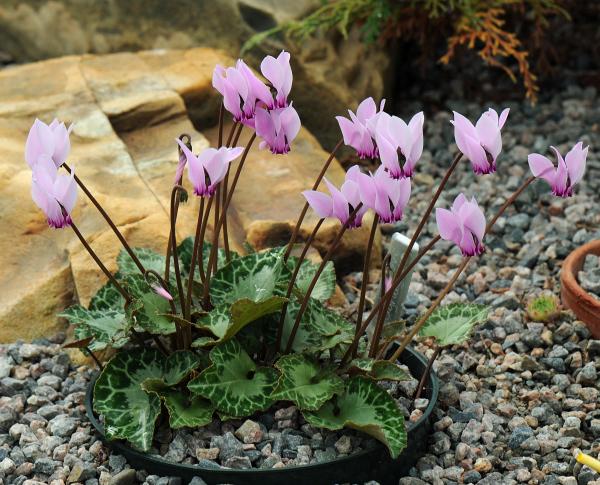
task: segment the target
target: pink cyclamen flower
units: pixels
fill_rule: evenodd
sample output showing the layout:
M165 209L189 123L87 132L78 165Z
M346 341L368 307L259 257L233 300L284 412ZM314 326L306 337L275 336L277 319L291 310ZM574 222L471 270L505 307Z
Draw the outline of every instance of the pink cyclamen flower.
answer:
M220 65L216 66L213 72L212 85L223 97L223 102L224 106L233 116L235 121L251 125L253 121L257 104L259 101L268 106L272 105L273 99L270 90L264 83L259 80L248 66L241 59L236 62L236 67L225 68Z
M25 160L32 169L41 155L46 155L50 157L58 169L66 160L69 154L71 146L69 137L73 124L66 128L65 124L55 119L48 125L36 118L30 130L26 141L25 150Z
M550 185L554 195L562 197L569 197L573 195L573 188L582 178L585 171L587 153L589 147L583 148L583 143L579 142L569 151L564 159L555 147L551 147L554 151L558 160L558 165L557 167L546 157L540 154L535 153L528 155L528 162L531 170L534 176L546 180Z
M227 172L229 163L241 155L244 150L242 147L231 148L223 147L218 149L212 148L208 148L202 151L198 156L194 155L184 143L177 138L176 140L186 157L188 166L188 176L194 187L194 195L210 197L214 194L217 185L221 182Z
M288 106L287 97L291 90L293 78L290 62L290 55L287 51L282 51L277 58L270 56L266 56L261 63L261 71L263 75L272 85L276 91L276 96L269 108L282 108Z
M156 293L157 294L163 298L169 301L172 301L173 299L172 295L165 289L161 286L157 285L153 285L152 287Z
M436 209L436 219L441 238L456 243L464 256L472 256L481 254L485 250L482 242L486 229L486 221L483 212L477 203L474 196L469 202L462 192L456 198L450 210L439 208Z
M481 115L475 126L464 116L454 111L454 118L451 122L454 126L454 130L455 140L458 148L470 161L474 172L478 175L494 173L496 170L496 160L502 149L502 145L501 130L505 123L509 113L508 107L502 111L500 115L494 110L490 108Z
M399 178L412 177L416 163L420 159L423 149L423 135L424 115L420 111L406 124L401 118L384 113L380 113L371 123L371 130L375 132L375 138L382 164L388 171L393 178ZM404 156L404 163L400 165L399 152Z
M330 195L314 190L309 190L302 192L311 207L321 218L334 217L340 220L343 225L349 220L350 215L362 201L360 195L360 186L366 182L361 176L360 170L357 166L353 166L347 171L345 181L339 189L333 185L330 181L324 178L324 181L329 191ZM347 227L354 228L360 227L364 215L368 208L364 204L358 211L353 219Z
M255 122L256 135L263 139L259 145L260 149L269 148L272 153L277 154L284 154L290 152L290 145L299 132L301 125L300 119L296 111L291 104L284 108L277 108L270 111L260 108L256 109Z
M45 213L49 226L55 228L62 228L70 225L72 221L70 215L74 207L77 196L77 185L74 179L74 169L71 170L71 174L58 175L58 170L53 159L48 155L41 155L33 167L32 172L32 197L37 206Z
M390 177L382 164L373 175L359 174L363 181L359 186L361 198L365 206L374 210L377 214L382 222L387 223L396 222L402 219L404 210L410 197L411 191L411 178L406 178L397 180Z
M379 113L377 107L372 97L368 97L359 104L355 115L351 110L348 110L350 119L340 116L336 116L345 144L354 148L360 158L375 158L378 154L377 147L373 139L375 135L372 130L373 122L382 112L385 104L385 100L381 101Z

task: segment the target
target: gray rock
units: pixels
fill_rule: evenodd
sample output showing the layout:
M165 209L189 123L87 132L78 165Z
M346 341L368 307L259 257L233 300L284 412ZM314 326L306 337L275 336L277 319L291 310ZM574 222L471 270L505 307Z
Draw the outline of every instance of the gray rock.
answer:
M49 458L40 458L35 461L33 472L46 475L51 475L59 465L59 463Z
M67 437L71 435L76 429L78 425L78 421L76 419L63 415L59 415L50 420L48 426L49 430L52 434L63 437Z
M222 463L233 457L243 455L243 445L230 431L221 436L216 436L211 439L211 448L216 447L220 449L220 459Z
M248 469L252 468L252 464L250 458L246 456L235 456L229 458L223 462L223 466L228 468L241 469Z
M520 447L522 443L524 443L528 438L533 437L533 430L528 426L519 426L514 429L508 441L508 446L512 449L516 449Z

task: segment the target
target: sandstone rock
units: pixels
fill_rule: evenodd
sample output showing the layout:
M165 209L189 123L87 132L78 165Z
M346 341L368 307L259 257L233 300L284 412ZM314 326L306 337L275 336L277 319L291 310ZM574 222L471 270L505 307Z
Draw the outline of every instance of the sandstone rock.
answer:
M197 45L222 49L236 57L243 43L254 34L291 20L298 20L321 5L320 0L222 0L215 2L189 0L169 3L132 0L125 2L97 2L89 0L4 0L0 8L0 44L7 55L18 62L30 61L71 54L102 53L146 49L185 49ZM292 50L295 73L294 99L305 123L324 145L331 149L339 137L337 124L330 114L341 114L367 96L382 97L385 71L389 61L385 50L374 43L367 45L360 40L361 27L351 28L347 39L336 31L309 39L295 45L285 45L274 38L269 38L247 55L248 59L256 68L265 53L273 54L285 47ZM193 88L187 95L175 89L184 99L189 111L205 121L217 107L206 102L201 93ZM174 107L168 90L163 90L147 99L163 117ZM167 61L162 81L155 77L152 82L169 84L173 88L168 73L175 72L175 77L185 78L186 65ZM214 53L206 49L202 56L189 56L195 66L188 70L188 77L206 62L210 69L204 71L206 76L212 70ZM119 61L124 81L129 77L128 68L137 71L140 59L124 53ZM126 125L139 116L139 112L128 110L120 121ZM148 91L142 88L138 93L140 99L146 98ZM109 112L112 105L99 96Z
M211 73L215 63L230 64L234 61L218 51L209 49L114 54L106 56L73 56L0 70L0 142L4 148L0 164L0 219L13 230L0 234L0 258L4 269L0 275L0 342L34 338L54 333L64 326L55 315L76 299L84 305L106 280L70 230L50 230L43 215L30 199L30 171L23 159L23 146L32 121L36 116L48 121L55 117L73 123L71 164L132 245L164 251L168 236L169 197L177 160L175 137L183 132L191 134L195 152L216 138L216 131L203 117L201 109L190 110L203 100L209 105L218 106L218 97L211 88ZM286 242L304 202L299 192L309 187L327 156L313 136L303 129L288 156L275 156L265 151L253 150L249 158L231 207L230 232L232 247L240 251L245 240L258 249ZM80 192L73 218L88 241L110 270L116 270L115 258L120 249L119 242L88 199ZM360 267L369 228L349 231L338 252L338 266ZM192 195L189 202L181 207L178 223L178 240L193 233L199 202ZM328 221L320 231L315 246L322 254L332 241L338 225ZM327 175L337 184L343 177L343 169L334 161ZM301 238L307 237L317 220L310 212L301 230ZM374 252L374 258L380 258L379 242ZM216 120L216 112L212 111L212 125Z

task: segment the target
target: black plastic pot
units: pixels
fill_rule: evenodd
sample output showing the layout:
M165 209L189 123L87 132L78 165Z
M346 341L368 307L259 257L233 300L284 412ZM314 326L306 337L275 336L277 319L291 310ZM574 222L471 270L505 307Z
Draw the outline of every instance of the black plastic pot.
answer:
M399 478L407 475L426 448L431 427L430 418L438 398L439 384L437 377L432 371L422 396L429 399L429 404L421 418L413 423L407 422L408 436L408 446L397 459L393 460L386 448L382 445L346 457L323 463L274 469L257 469L241 470L222 468L209 468L192 465L175 463L134 450L125 441L111 441L106 438L102 425L94 414L92 402L95 379L91 382L87 392L85 404L88 418L107 446L115 452L125 456L132 466L160 476L174 476L182 478L186 483L196 476L200 477L208 484L278 485L282 484L299 485L328 485L336 483L363 483L373 479L384 485L397 485ZM415 377L420 378L426 368L426 360L422 355L408 347L401 357L401 361L408 366Z

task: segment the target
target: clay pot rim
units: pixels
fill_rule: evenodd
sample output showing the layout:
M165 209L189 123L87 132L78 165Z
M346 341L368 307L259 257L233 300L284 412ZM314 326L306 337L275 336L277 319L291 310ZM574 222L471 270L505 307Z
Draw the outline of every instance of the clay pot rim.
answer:
M593 240L577 248L568 255L563 264L560 275L561 285L561 294L564 305L568 307L576 314L578 318L586 323L594 335L599 331L600 323L600 300L596 298L582 288L577 279L577 273L582 269L585 259L588 254L594 254L600 256L600 240Z

